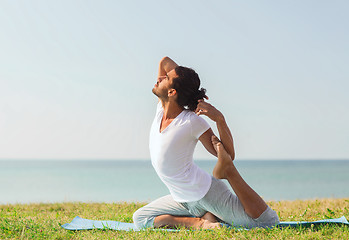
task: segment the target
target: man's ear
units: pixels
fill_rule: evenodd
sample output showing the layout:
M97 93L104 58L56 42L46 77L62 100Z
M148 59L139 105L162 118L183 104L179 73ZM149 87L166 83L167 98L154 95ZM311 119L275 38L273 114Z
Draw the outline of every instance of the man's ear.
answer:
M175 96L177 92L176 91L176 90L172 88L173 89L169 89L168 92L168 97Z

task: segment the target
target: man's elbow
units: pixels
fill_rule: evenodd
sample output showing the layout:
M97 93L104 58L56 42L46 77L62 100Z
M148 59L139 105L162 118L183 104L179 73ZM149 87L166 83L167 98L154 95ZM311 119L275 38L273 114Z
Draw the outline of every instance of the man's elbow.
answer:
M235 158L235 151L233 150L229 152L229 154L232 160L236 159Z
M160 63L162 63L169 60L171 59L167 56L164 56L160 61Z

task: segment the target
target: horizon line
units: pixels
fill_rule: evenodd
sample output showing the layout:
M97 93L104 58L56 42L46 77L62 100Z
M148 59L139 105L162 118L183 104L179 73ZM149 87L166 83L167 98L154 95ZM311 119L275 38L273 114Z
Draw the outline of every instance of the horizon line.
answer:
M94 158L0 158L0 161L151 161L150 158L148 159L141 158L139 159L134 158L130 159L116 158L100 158L102 159ZM273 158L267 159L265 158L261 159L243 158L241 159L236 159L233 161L349 161L349 158L335 158L331 159L327 158L294 158L296 159L288 158ZM212 159L194 159L194 163L196 161L215 161L216 159L214 158Z

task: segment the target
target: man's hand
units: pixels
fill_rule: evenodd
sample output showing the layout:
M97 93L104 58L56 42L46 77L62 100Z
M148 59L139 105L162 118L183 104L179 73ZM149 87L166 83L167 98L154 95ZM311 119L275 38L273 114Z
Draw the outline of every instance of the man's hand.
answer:
M202 99L200 99L199 101L198 99L198 104L196 109L195 112L198 115L205 115L215 122L217 122L225 119L222 113L213 106Z

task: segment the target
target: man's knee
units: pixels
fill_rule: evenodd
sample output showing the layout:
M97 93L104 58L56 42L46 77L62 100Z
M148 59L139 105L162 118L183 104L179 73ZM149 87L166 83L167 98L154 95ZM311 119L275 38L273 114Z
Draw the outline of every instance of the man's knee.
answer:
M141 225L143 225L142 222L142 217L141 217L142 215L140 210L142 209L138 209L133 215L133 221L135 225L138 229L144 228L145 227Z
M155 216L152 216L146 213L146 211L144 211L144 208L139 208L133 215L133 221L135 225L138 229L148 228L149 227L153 227L154 220Z

